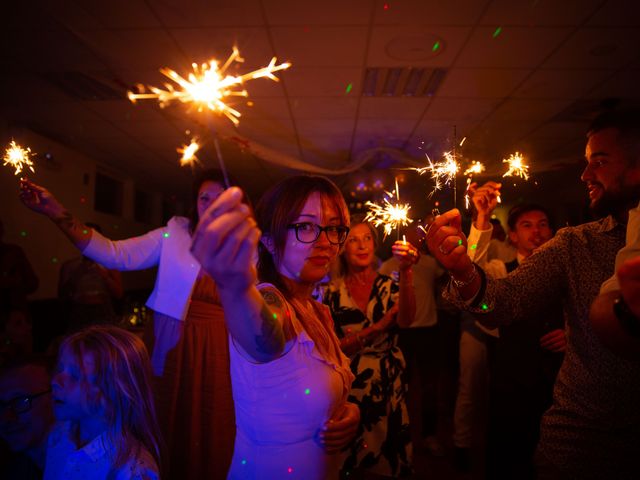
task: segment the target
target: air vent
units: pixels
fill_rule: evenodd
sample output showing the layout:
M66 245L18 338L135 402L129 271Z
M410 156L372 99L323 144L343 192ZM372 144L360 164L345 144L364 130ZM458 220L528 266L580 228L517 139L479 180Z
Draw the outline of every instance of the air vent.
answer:
M438 69L411 67L404 67L402 68L367 68L365 72L362 95L370 97L422 97L435 95L446 75L446 69Z
M55 85L72 98L82 101L92 101L121 100L126 98L126 92L118 90L98 80L83 73L77 72L50 72L43 75L45 79Z

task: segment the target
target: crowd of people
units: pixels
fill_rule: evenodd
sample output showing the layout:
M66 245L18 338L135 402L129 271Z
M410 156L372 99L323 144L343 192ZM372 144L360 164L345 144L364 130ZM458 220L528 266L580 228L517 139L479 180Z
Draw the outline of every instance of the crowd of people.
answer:
M280 479L414 478L414 450L421 448L435 456L446 455L448 442L439 428L441 327L455 323L459 330L459 371L451 440L456 468L468 472L478 415L484 417L484 479L636 479L635 455L640 447L640 192L640 112L609 112L596 118L588 131L583 179L597 221L556 231L549 211L535 203L517 205L509 212L507 233L500 231L491 217L500 200L500 182L470 185L474 214L470 230L463 233L461 212L454 209L406 230L406 238L393 243L391 257L380 263L377 229L356 215L351 215L339 188L324 176L292 175L268 190L254 206L238 185L227 187L221 173L208 169L195 179L190 217L175 216L164 226L137 237L115 241L103 236L98 226L78 220L45 188L23 178L19 197L28 208L49 218L82 253L61 268L59 294L67 306L68 334L53 345L55 357L32 353L26 295L37 288L37 279L23 252L2 243L2 328L19 347L6 353L0 369L0 436L10 453L3 456L0 474L9 479ZM117 324L112 302L123 294L119 271L159 268L147 305L154 313L141 338ZM418 408L409 408L409 396L417 398Z

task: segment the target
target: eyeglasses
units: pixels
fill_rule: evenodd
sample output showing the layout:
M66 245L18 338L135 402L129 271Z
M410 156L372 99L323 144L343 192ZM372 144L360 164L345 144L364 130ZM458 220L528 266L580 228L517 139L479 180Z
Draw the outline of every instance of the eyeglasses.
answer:
M32 407L32 401L35 399L51 392L51 388L47 390L42 392L34 395L18 397L5 402L0 401L0 412L2 412L7 408L11 408L16 414L20 414L28 412Z
M287 226L288 229L294 229L297 240L303 243L311 243L315 242L323 231L326 233L327 238L331 244L339 245L344 243L349 232L349 227L342 225L329 225L322 227L317 224L306 222L292 224Z

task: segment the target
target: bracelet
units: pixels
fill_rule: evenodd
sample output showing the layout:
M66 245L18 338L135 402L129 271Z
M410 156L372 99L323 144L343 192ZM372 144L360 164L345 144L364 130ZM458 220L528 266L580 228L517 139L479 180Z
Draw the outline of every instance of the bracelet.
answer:
M476 267L475 264L472 264L472 271L468 278L465 280L457 280L451 273L450 276L452 281L457 288L461 288L465 287L469 285L475 280L478 275L478 272Z
M621 294L613 302L613 311L620 324L627 333L633 337L640 338L640 319L633 314L624 300Z

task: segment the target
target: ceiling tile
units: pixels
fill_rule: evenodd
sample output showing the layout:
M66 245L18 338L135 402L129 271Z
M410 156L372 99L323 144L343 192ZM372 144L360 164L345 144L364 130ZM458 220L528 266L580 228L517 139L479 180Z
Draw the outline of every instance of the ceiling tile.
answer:
M346 95L351 97L360 95L361 82L364 71L360 68L330 68L308 67L293 67L285 73L287 77L283 79L288 94L292 97L307 97L330 96L341 97ZM347 93L349 84L353 88Z
M351 0L347 2L340 0L327 0L320 2L302 2L298 0L263 0L265 14L268 24L274 26L284 25L288 26L297 25L368 25L372 4L371 0Z
M601 0L566 0L559 2L552 0L519 1L509 0L492 0L481 20L480 24L496 27L501 26L505 28L515 26L579 26L591 14L601 2Z
M612 74L612 71L602 70L538 70L529 77L512 95L515 98L546 99L579 98L599 84Z
M638 57L638 46L640 42L640 30L636 28L583 28L577 32L552 56L544 64L544 68L621 68Z
M417 121L425 111L431 100L430 98L420 97L403 97L399 98L377 97L363 97L360 103L359 114L359 118L377 119L394 118Z
M542 27L537 28L505 27L495 38L496 29L492 27L478 27L473 33L471 38L456 62L456 67L477 68L531 68L536 67L561 44L571 32L570 28L558 28Z
M235 26L251 26L260 25L264 23L259 0L218 0L214 1L202 0L191 0L187 2L180 0L164 0L160 2L150 2L151 7L161 20L164 25L170 28L179 27Z
M618 72L608 78L600 85L596 87L585 96L588 98L599 98L603 99L610 98L633 99L640 99L640 69L629 69L629 70Z
M341 118L337 119L296 119L296 126L302 141L318 136L344 135L345 134L350 135L354 128L355 120L354 118Z
M158 28L162 25L144 0L110 0L107 2L79 2L77 8L84 10L100 22L104 27L116 29L131 28Z
M292 113L296 119L317 118L315 119L338 118L354 118L358 103L358 98L350 96L342 97L291 97L290 100Z
M277 55L284 60L291 62L295 66L333 67L340 66L350 67L363 65L365 58L367 31L365 27L352 26L354 27L275 27L271 28L272 35Z
M376 0L375 5L375 24L434 25L450 25L454 26L463 25L469 26L474 25L485 8L487 2L483 0L451 0L444 2L433 0L406 0L398 1Z
M527 69L473 69L453 68L447 74L442 85L438 91L438 97L483 98L501 98L506 97L530 74L531 70Z
M592 16L586 24L590 26L613 26L617 27L626 26L640 26L640 15L638 15L638 4L636 0L608 0L597 13Z
M493 99L480 99L444 98L436 97L432 102L425 116L425 120L433 121L431 120L446 121L452 124L461 123L477 122L486 117L497 104L497 100Z
M445 67L450 66L453 62L471 31L471 27L446 27L410 26L402 25L400 26L378 26L373 28L368 52L367 66L374 67L415 66L430 66Z

